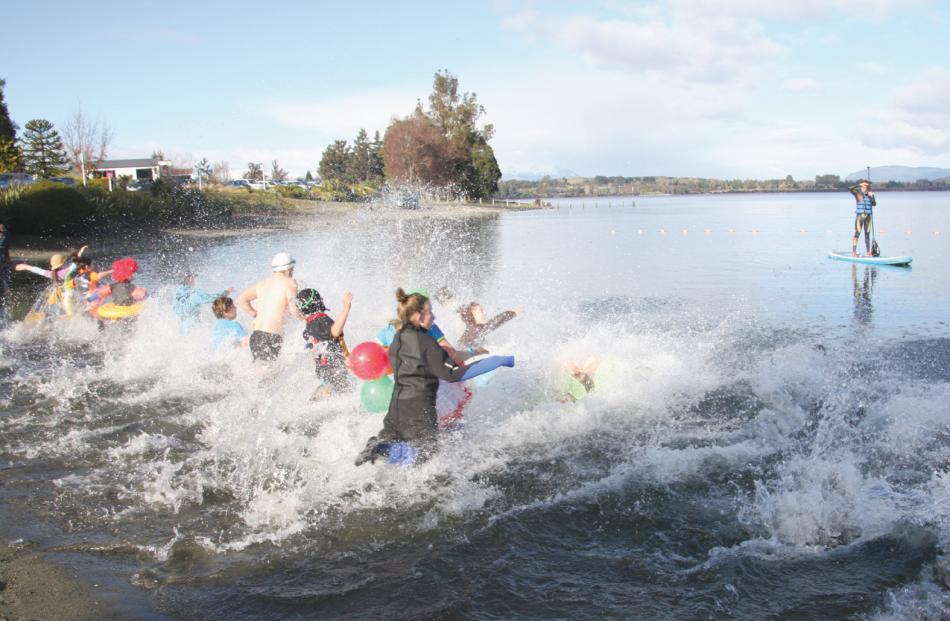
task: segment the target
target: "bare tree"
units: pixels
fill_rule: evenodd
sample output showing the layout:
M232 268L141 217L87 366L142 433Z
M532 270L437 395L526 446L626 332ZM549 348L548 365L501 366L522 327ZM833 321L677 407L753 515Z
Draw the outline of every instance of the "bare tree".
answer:
M229 164L224 160L217 162L212 165L211 180L216 183L223 184L227 183L231 179Z
M288 172L280 167L277 160L273 160L272 164L271 175L271 179L274 181L282 181L286 180L288 176Z
M108 124L99 119L93 120L87 118L80 105L64 127L62 136L67 155L73 167L87 174L90 170L95 170L107 156L108 148L114 138L114 134Z
M254 181L263 181L263 167L262 163L253 162L249 162L247 171L244 173L243 178Z

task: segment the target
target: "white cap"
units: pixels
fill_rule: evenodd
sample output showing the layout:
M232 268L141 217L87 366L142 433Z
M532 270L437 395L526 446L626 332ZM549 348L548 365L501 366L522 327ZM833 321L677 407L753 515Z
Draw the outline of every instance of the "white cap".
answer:
M288 252L280 252L273 256L271 265L274 272L284 271L293 268L295 264L295 260Z

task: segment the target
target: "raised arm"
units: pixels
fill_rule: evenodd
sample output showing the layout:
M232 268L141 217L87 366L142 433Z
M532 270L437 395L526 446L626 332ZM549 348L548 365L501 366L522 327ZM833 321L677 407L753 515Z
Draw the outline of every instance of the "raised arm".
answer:
M343 297L342 302L341 311L331 328L331 335L336 338L340 337L343 333L346 322L351 309L352 301L353 297L351 292L346 292Z
M37 267L24 263L19 263L13 268L17 271L28 271L37 275L50 279L52 278L52 271Z

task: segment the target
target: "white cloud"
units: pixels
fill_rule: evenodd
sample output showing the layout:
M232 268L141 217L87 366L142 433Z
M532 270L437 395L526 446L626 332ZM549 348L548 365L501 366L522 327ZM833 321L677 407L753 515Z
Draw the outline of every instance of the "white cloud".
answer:
M264 115L290 127L313 130L335 139L351 139L361 127L371 134L377 130L382 133L389 124L392 116L405 116L412 112L420 93L427 93L426 86L418 90L403 92L385 91L356 93L314 101L296 101L289 99L273 99L262 102L259 107Z
M794 93L799 93L814 92L819 90L819 84L815 80L804 78L802 79L793 79L785 81L783 87L786 91Z
M873 75L882 75L887 73L888 69L886 65L876 62L870 61L859 64L858 68L865 73Z
M761 25L755 20L739 15L695 13L671 3L668 12L644 11L637 15L620 19L598 19L585 15L558 17L531 12L517 14L504 21L505 27L546 40L552 40L596 66L608 67L632 74L654 73L674 78L713 82L734 81L780 54L781 47L764 35Z
M646 80L602 70L573 70L563 69L556 81L547 80L542 72L522 71L518 90L505 88L508 78L499 75L498 85L479 91L479 100L485 102L489 120L497 129L492 145L503 171L544 173L566 168L575 170L580 174L671 174L702 169L696 146L701 141L728 139L726 127L743 121L745 114L742 94L728 87Z
M916 5L928 4L928 0L836 0L832 2L825 0L796 0L792 2L764 2L760 0L670 0L669 4L679 10L689 11L698 16L711 17L722 15L744 16L756 19L799 20L811 20L827 18L837 15L849 16L862 21L877 21L896 13L908 11Z
M891 107L876 114L871 125L866 126L864 132L864 142L870 146L892 149L903 149L929 156L950 154L950 109L945 105L950 99L950 70L940 68L927 71L917 80L901 90L895 98Z

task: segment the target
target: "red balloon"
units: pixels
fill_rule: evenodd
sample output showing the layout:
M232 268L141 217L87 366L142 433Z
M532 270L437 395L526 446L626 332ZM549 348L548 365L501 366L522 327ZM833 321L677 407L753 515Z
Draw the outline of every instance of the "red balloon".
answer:
M376 380L385 374L389 365L388 355L385 349L376 342L368 341L359 344L351 350L349 358L349 365L352 372L359 378L365 380Z

